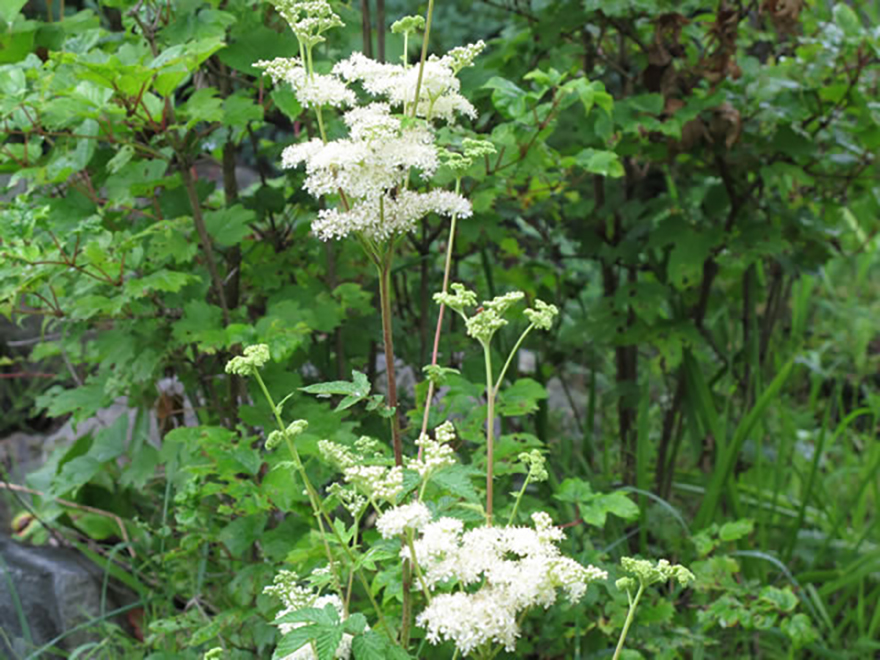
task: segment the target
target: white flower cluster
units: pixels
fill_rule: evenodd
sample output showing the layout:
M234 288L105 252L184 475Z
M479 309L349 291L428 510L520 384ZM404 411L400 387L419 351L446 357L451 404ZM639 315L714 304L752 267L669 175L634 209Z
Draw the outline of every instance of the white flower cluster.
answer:
M353 485L370 499L376 502L394 502L402 490L403 486L403 469L398 466L393 467L356 465L345 469L343 475L346 481Z
M392 508L383 513L376 522L377 529L384 538L389 539L400 535L407 530L419 530L431 521L431 514L428 508L421 502L414 502Z
M312 228L322 239L341 238L353 233L360 233L373 240L384 240L411 230L419 219L432 212L447 216L467 217L471 215L471 206L462 196L443 190L420 193L405 189L410 170L419 170L423 179L434 175L439 164L433 133L427 125L392 114L390 105L383 103L374 103L348 111L343 117L349 128L349 137L325 143L318 139L288 147L282 153L282 167L293 168L305 163L306 169L305 189L314 197L337 194L342 197L342 207L322 210Z
M420 193L409 189L411 171L415 170L426 180L436 172L439 160L431 122L439 119L451 123L459 115L476 118L476 109L460 93L459 70L470 65L486 45L482 42L455 49L441 58L433 57L418 66L376 62L359 52L336 64L329 75L315 73L312 58L312 47L323 39L321 33L342 23L325 0L274 0L277 8L291 26L300 43L300 58L279 58L254 65L265 69L275 83L291 84L300 103L320 110L321 106L353 107L343 118L349 129L349 137L327 142L321 123L321 138L288 147L282 154L282 167L291 169L305 163L306 173L305 189L313 196L339 195L340 206L321 210L312 228L324 240L342 238L353 233L380 244L413 229L417 221L432 212L443 216L470 217L471 205L461 195L441 190ZM359 81L368 94L386 101L357 107L357 97L347 84ZM413 19L397 27L407 33L415 29L420 19Z
M254 63L255 67L264 69L276 85L283 82L289 84L294 90L298 101L304 106L315 107L326 105L336 107L353 106L356 102L356 97L353 91L347 88L344 82L334 76L314 73L310 76L298 58L278 58L271 60L261 60Z
M476 118L476 110L470 102L460 94L460 82L456 76L460 70L472 64L474 60L485 47L485 42L480 42L457 48L441 58L431 57L425 62L423 72L420 66L409 67L401 64L382 63L371 59L360 53L355 53L346 60L341 61L334 66L333 73L349 82L359 81L370 95L387 98L392 106L401 108L404 113L409 112L418 88L419 96L415 115L429 120L442 119L452 123L457 115L463 115L472 119Z
M310 587L300 585L297 574L287 570L281 570L275 577L273 585L264 588L263 593L278 597L285 608L276 615L276 621L281 619L288 614L304 608L315 608L322 609L327 605L331 605L336 608L341 618L345 617L342 600L336 595L320 595ZM283 660L318 660L310 644L307 644L290 655L284 656ZM342 639L334 657L339 659L346 660L350 659L353 636L345 634ZM305 623L279 623L278 627L283 636L295 629L301 627ZM314 573L318 573L321 569L317 569Z
M403 488L403 470L400 466L391 467L364 464L366 457L362 454L340 444L327 440L323 440L318 443L319 451L326 461L334 465L340 469L347 483L352 485L369 499L377 503L382 502L394 502ZM361 438L357 443L358 450L373 446L369 439Z
M365 199L354 204L347 210L341 210L337 208L321 210L312 225L313 229L318 236L325 240L345 237L353 233L360 233L374 240L386 240L394 236L406 233L412 230L418 220L432 212L445 216L469 217L471 213L470 203L462 197L451 192L443 190L436 190L425 193L418 193L410 191L401 191L396 199L389 196L376 199Z
M417 618L417 623L426 629L428 639L433 645L450 639L464 656L486 642L502 644L509 651L513 651L520 632L517 620L519 614L531 607L548 607L556 602L558 590L563 590L570 602L576 603L583 597L590 582L607 578L607 573L592 566L586 567L561 554L556 544L564 535L545 512L532 515L536 528L516 527L482 527L464 532L461 521L445 518L423 525L420 537L413 543L416 557L429 589L453 579L463 586L481 584L480 588L471 594L465 591L435 595L430 604ZM401 551L403 558L409 558L408 547Z
M455 439L455 429L451 422L447 421L435 429L436 439L432 439L426 434L422 434L416 441L416 445L421 448L421 458L411 459L408 463L409 468L418 472L423 481L432 473L438 470L455 464L454 452L449 443Z

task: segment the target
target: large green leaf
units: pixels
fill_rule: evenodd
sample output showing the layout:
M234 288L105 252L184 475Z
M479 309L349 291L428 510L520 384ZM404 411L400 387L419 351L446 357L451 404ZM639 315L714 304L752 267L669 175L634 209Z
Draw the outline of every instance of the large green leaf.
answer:
M368 397L371 387L366 375L362 372L352 371L353 381L334 381L315 384L300 388L304 392L322 397L329 397L335 395L340 395L344 397L337 406L336 410L341 411L349 408Z

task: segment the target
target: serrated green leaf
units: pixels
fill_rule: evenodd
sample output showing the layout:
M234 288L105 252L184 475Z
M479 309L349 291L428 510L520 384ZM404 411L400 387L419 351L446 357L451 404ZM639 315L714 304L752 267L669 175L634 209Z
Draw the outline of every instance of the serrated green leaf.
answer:
M473 485L473 477L482 475L482 472L469 466L457 464L456 465L448 466L432 474L431 478L431 482L452 494L472 502L476 502L480 499L478 494Z
M583 519L586 523L599 527L604 527L609 513L627 520L633 520L639 516L640 510L637 504L631 500L624 491L617 491L610 493L595 493L587 482L574 478L568 478L562 483L554 496L558 500L578 504Z
M356 636L352 643L352 649L355 660L386 660L388 643L385 636L375 631L369 631L364 634Z
M769 585L762 588L760 593L759 600L772 606L776 609L782 612L791 612L797 607L798 601L797 596L788 588L781 589Z
M298 101L294 92L288 89L276 88L271 92L271 97L276 106L291 120L295 120L302 113L303 109L302 105Z
M227 126L244 128L250 121L261 121L263 118L263 108L249 97L238 93L226 99L223 105L223 110L222 123Z
M237 557L243 553L259 538L266 526L267 516L261 513L235 519L219 532L216 539L226 545L232 555Z
M333 605L329 604L322 608L313 607L309 608L303 608L286 614L276 619L275 623L291 624L298 623L308 623L326 626L336 626L339 622L339 616L337 611Z
M525 415L535 412L538 408L538 401L547 398L548 394L545 387L533 379L529 378L523 378L517 380L513 385L501 390L497 407L497 413L503 416L518 416Z
M344 632L353 635L359 635L365 630L367 623L366 617L360 613L352 613L345 621L343 626Z
M7 24L11 24L15 18L27 2L27 0L4 0L0 5L0 18ZM4 24L3 28L5 31L6 27Z
M254 222L256 216L254 212L238 204L231 207L206 213L204 217L205 225L212 238L220 245L226 247L236 245L252 232L250 223Z
M272 657L273 660L282 660L300 649L311 642L314 637L316 626L311 625L297 628L284 635L276 647Z
M353 381L334 381L315 384L300 388L301 391L321 397L328 397L336 395L343 395L344 397L335 410L341 411L349 408L368 397L371 388L368 378L364 373L352 370Z
M315 644L318 654L318 660L333 660L343 636L343 630L341 626L329 627L319 626L315 638Z
M125 283L125 293L134 298L144 297L153 292L177 293L187 284L195 279L192 274L161 269L141 278L128 280Z

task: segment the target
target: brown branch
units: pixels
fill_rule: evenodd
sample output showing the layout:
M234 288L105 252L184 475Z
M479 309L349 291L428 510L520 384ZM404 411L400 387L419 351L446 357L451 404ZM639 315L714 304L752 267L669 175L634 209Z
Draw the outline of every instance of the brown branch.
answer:
M136 558L136 554L122 519L118 515L99 509L60 498L53 498L49 497L43 492L23 486L6 482L0 483L0 489L3 489L35 495L55 502L63 506L80 510L112 519L120 529L121 537L126 544L129 553L132 558Z
M182 176L193 214L193 218L212 283L213 288L221 308L225 326L229 325L231 320L225 294L222 280L217 269L211 239L205 224L192 173L190 163L184 162L181 171Z

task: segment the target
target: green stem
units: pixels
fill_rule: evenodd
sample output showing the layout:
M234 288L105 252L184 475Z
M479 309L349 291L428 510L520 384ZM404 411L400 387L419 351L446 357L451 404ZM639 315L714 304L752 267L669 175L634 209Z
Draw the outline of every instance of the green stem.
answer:
M390 285L391 255L386 254L381 263L377 265L378 272L384 349L386 369L388 406L395 411L391 416L392 436L392 445L396 466L402 466L402 447L397 395L392 328L392 313L390 303Z
M450 233L445 257L442 293L447 294L456 231L457 215L453 214L451 218ZM439 310L434 339L431 365L436 366L438 362L439 344L442 331L442 326L444 315L445 305L441 304ZM435 387L433 380L429 382L420 435L426 434ZM455 193L460 194L461 177L456 178ZM420 446L418 457L422 457L422 450Z
M507 526L510 526L513 522L522 498L527 487L530 482L531 471L527 475L522 487L518 493L516 498L514 507L508 519Z
M513 359L527 335L535 327L532 323L521 335L509 354L497 381L494 387L494 394L497 395L506 373Z
M269 392L258 370L254 370L255 377L263 394L271 408L279 430L284 437L295 466L304 482L311 506L318 522L319 528L333 575L340 593L342 592L341 583L330 548L322 516L322 510L316 493L309 479L293 442L287 435L285 426L273 398Z
M327 142L326 131L324 126L322 112L322 106L316 106L316 116L319 129L320 136L324 144L328 143Z
M493 506L494 439L494 415L495 389L493 385L493 380L491 358L491 349L488 343L483 344L486 371L487 405L487 444L486 501L486 513L487 525L492 526Z
M434 0L429 0L426 19L426 26L423 41L416 87L415 92L415 96L412 109L412 117L416 117L420 96L420 92L427 55L430 32L433 12Z
M428 603L430 605L431 601L431 597L423 574L415 553L412 530L407 530L406 538L410 553L410 563L413 567L423 592Z
M630 599L630 607L614 654L612 660L618 660L622 652L629 629L633 621L636 608L644 590L644 584L641 583L634 599Z
M319 497L309 479L293 442L287 438L284 425L274 401L265 384L259 372L255 369L254 374L264 395L272 410L280 431L284 434L286 442L294 463L304 482L309 500L318 520L319 528L337 588L338 592L342 593L341 583L335 569L335 565L329 545L324 524L325 519L339 544L343 549L352 567L357 564L351 551L339 534L322 505ZM365 590L380 623L387 633L390 639L396 643L393 633L382 612L362 572L359 568L356 573Z

